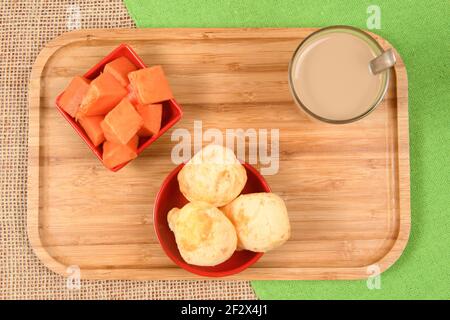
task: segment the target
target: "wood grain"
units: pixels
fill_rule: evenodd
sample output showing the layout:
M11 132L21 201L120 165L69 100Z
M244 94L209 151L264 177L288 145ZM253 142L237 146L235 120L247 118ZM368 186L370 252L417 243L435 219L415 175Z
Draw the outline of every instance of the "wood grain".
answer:
M30 81L28 204L28 235L35 252L45 265L64 276L68 265L80 265L82 279L196 279L200 278L175 266L165 255L159 245L152 227L152 212L153 200L164 178L175 166L170 159L172 130L164 135L138 158L116 174L106 170L55 109L54 99L74 75L82 74L120 43L130 44L148 65L163 64L176 97L184 111L184 117L175 128L185 128L192 132L194 120L203 120L203 130L210 128L253 128L280 129L280 167L277 175L265 176L273 191L283 197L287 204L292 225L292 238L283 247L265 254L255 266L229 279L357 279L369 276L367 267L375 263L383 272L398 259L407 243L410 229L408 116L408 92L405 66L397 53L398 62L392 74L388 93L383 103L369 116L355 123L346 125L332 125L310 120L295 105L289 93L287 78L288 63L295 48L313 29L134 29L130 30L86 30L67 33L47 44L34 64ZM392 47L385 40L375 35L384 48Z

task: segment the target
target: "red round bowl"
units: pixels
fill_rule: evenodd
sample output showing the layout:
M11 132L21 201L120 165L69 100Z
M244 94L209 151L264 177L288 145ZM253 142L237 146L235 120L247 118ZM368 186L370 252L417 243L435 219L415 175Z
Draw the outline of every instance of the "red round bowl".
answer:
M222 277L232 275L241 272L256 262L263 254L246 250L237 251L226 261L218 265L210 267L198 266L186 263L181 256L176 243L174 234L170 229L167 220L167 215L170 210L175 207L182 208L188 201L180 191L177 176L184 164L181 164L172 171L164 181L156 197L153 212L153 219L155 231L159 241L163 249L169 258L176 264L182 268L190 272L201 276L212 277ZM257 170L247 163L243 163L247 173L247 182L241 194L261 192L270 192L270 188L265 180Z

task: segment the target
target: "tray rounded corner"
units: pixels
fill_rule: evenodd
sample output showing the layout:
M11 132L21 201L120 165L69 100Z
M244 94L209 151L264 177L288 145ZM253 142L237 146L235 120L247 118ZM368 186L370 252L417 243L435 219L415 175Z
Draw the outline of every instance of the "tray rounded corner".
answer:
M30 221L27 221L27 235L31 246L34 253L44 266L55 273L64 277L66 277L70 274L67 273L68 270L68 266L67 266L58 261L49 254L43 245L40 239L38 230L35 230L32 224L30 224Z
M371 265L380 265L380 274L383 273L392 267L400 258L404 252L405 249L408 244L410 236L410 229L411 231L410 222L410 219L407 220L400 224L403 228L400 229L397 238L392 247L381 259ZM403 217L406 218L408 217Z

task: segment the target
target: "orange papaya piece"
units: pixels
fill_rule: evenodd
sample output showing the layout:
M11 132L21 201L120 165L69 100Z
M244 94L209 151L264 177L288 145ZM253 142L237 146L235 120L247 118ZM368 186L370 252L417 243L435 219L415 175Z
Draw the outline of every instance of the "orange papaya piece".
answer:
M111 110L120 102L122 98L126 96L128 92L120 83L116 78L109 73L103 73L92 81L80 107L80 112L86 116L103 115L107 114Z
M104 118L103 116L82 116L78 118L78 120L81 125L92 142L96 147L100 145L100 144L104 142L105 138L103 131L100 125Z
M136 66L125 57L122 56L106 64L104 68L104 72L110 73L112 75L118 80L123 87L125 87L129 84L128 73L129 73L138 69Z
M60 107L72 117L76 117L75 116L85 95L88 90L89 86L89 80L86 79L80 76L77 76L72 79L70 83L62 94L59 100Z
M101 127L105 135L106 140L117 143L124 144L128 143L132 137L136 135L136 134L142 126L144 122L142 118L128 99L124 98L116 107L107 114L101 123Z
M113 168L119 165L129 161L137 157L137 150L139 138L136 134L127 144L121 144L109 141L105 141L103 145L103 156L102 156L105 166L109 168Z
M135 92L130 84L127 87L128 93L127 97L130 102L134 105L140 104L139 103L137 97L135 93Z
M173 95L163 70L161 66L153 66L155 67L146 68L131 72L128 75L132 88L135 92L139 103L144 105L158 103L173 98Z
M138 132L138 136L144 137L149 136L156 135L159 131L161 126L162 112L162 104L156 104L144 105L138 104L136 107L137 112L140 114L144 122L142 128Z

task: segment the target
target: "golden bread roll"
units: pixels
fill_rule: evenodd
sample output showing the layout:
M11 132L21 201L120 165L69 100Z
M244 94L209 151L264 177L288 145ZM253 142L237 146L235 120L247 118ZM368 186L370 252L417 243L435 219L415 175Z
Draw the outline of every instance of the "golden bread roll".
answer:
M217 207L223 206L233 200L240 194L246 183L247 179L246 170L238 160L232 150L218 145L211 144L205 147L199 152L182 168L177 177L180 186L180 190L187 199L192 202L205 202Z
M220 210L210 204L197 202L198 203L188 203L182 209L174 208L169 212L167 217L170 229L174 232L176 241L180 254L187 263L200 266L215 266L225 261L232 256L237 246L237 236L233 225Z
M273 249L281 245L289 239L290 235L290 224L286 206L283 200L278 196L272 193L254 193L240 196L227 205L221 208L222 212L229 218L235 227L238 237L238 248L259 252L265 252Z

